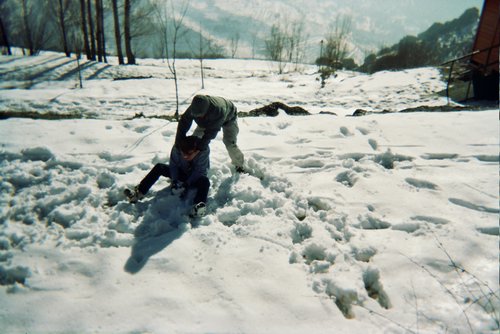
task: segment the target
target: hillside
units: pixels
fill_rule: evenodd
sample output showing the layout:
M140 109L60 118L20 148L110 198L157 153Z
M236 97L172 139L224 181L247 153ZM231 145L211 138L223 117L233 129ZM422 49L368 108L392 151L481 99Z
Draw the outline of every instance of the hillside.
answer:
M222 54L231 57L233 52L232 47L236 42L235 58L265 58L265 41L269 38L272 26L277 25L285 29L296 23L303 24L303 46L307 51L305 61L311 63L320 55L320 42L328 34L338 15L352 19L351 52L349 56L355 59L357 64L361 64L368 53L377 51L382 46L392 45L406 35L417 35L437 22L445 22L458 18L467 8L483 6L481 0L436 1L428 0L415 1L409 0L361 1L339 0L334 1L308 0L287 1L281 0L251 0L245 1L204 0L190 2L180 30L182 36L179 40L178 50L181 55L185 56L199 53L200 31L202 35L202 44L215 48L214 56ZM160 58L162 41L156 25L158 14L151 6L152 0L134 0L132 9L133 50L139 58ZM37 1L27 1L29 15L27 21L36 38L37 49L61 51L60 27L55 24L58 20L54 15L56 9ZM4 0L0 4L2 22L12 45L19 46L25 42L21 2L12 0ZM105 3L104 25L107 54L116 55L116 50L113 16L111 6ZM78 15L80 8L76 2L68 2L76 6L68 14L67 23L71 25L78 21ZM166 6L168 15L178 15L183 1L177 0ZM71 35L74 36L82 28L71 26ZM166 4L166 0L154 3ZM119 11L123 16L123 7ZM120 17L121 25L124 17ZM45 21L45 16L51 20Z
M374 54L366 59L363 69L373 72L383 70L394 69L411 68L430 65L437 66L451 59L457 58L471 52L479 20L479 12L477 8L470 8L463 13L459 18L443 23L435 23L429 28L416 36L406 36L397 43L390 47L380 50L375 58Z

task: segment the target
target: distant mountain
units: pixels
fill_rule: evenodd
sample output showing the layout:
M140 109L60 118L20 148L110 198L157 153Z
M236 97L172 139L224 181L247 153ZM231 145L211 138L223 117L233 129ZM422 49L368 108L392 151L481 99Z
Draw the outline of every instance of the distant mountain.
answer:
M308 61L314 61L319 54L320 42L326 35L338 15L351 17L352 21L351 48L352 57L359 63L371 52L376 52L382 47L394 44L406 35L417 35L435 23L450 21L460 16L467 8L474 7L479 9L482 5L483 0L355 0L251 0L239 1L217 0L192 0L185 19L185 24L196 32L201 28L206 35L224 47L229 55L231 39L238 38L239 42L236 57L264 57L265 40L269 35L273 24L284 26L296 22L303 22L309 50Z
M470 8L463 13L459 18L445 23L434 23L428 30L416 36L421 40L436 47L438 61L443 62L463 55L472 51L472 46L478 25L479 19L479 12L477 8Z
M362 69L368 72L373 72L390 69L399 69L417 67L429 65L438 65L447 61L464 55L471 52L479 19L479 10L476 8L471 8L467 10L458 18L445 23L435 23L425 31L415 36L408 35L392 46L379 51L377 55L373 54L366 58Z
M442 23L457 18L467 8L482 6L483 0L282 0L168 0L157 0L156 4L166 3L168 14L179 12L182 3L190 3L183 21L182 31L177 50L180 56L196 56L199 52L200 38L212 57L222 56L242 58L265 58L265 46L273 25L288 28L298 23L302 24L304 49L306 53L304 61L313 63L320 54L320 41L325 38L338 17L349 17L352 23L349 36L349 56L361 65L367 55L397 42L406 35L416 36L432 25L431 35L441 30ZM134 0L132 17L133 51L138 58L162 58L162 35L157 31L156 13L151 6L153 0ZM54 19L46 21L46 16L51 17L51 8L41 1L30 1L30 22L40 37L38 49L61 51L60 30ZM0 1L0 7L12 45L21 47L25 42L22 26L22 9L21 2L14 0ZM105 27L106 53L115 56L114 25L111 7L105 6ZM76 6L74 15L68 22L76 25L79 6Z

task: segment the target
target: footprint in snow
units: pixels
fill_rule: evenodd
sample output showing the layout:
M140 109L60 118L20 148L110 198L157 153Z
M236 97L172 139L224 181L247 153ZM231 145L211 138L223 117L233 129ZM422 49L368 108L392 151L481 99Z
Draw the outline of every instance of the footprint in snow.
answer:
M388 309L392 307L388 294L385 291L381 282L379 270L372 268L367 268L363 273L363 278L364 286L367 292L369 297L377 301L382 308Z
M346 319L351 319L356 318L353 309L353 305L358 305L363 304L362 300L365 299L359 295L365 293L358 290L355 286L351 287L336 281L335 279L325 280L325 287L324 291L329 297L333 299L335 303ZM385 309L390 309L392 305L388 295L384 289L380 279L380 274L377 269L369 268L363 271L362 278L365 292L369 297L377 301L380 306Z
M359 222L357 224L353 224L353 226L359 229L372 230L387 229L391 227L391 224L382 220L382 219L376 217L371 213L369 213L363 216L359 216L358 219Z
M421 158L427 160L443 160L454 159L458 158L458 154L448 153L428 153L423 155L422 154Z
M370 131L366 129L361 127L357 127L356 129L363 135L366 135L370 133Z
M354 186L357 181L357 177L356 174L351 171L346 171L337 175L336 180L338 182L350 188Z
M353 136L353 135L347 127L342 126L340 129L340 131L342 135L347 137L348 136Z
M465 200L454 198L449 198L449 201L454 204L469 209L477 211L482 212L497 214L500 212L499 208L491 208L473 203Z
M436 225L434 226L440 227L451 222L446 219L438 217L418 215L411 217L411 221L404 222L399 224L392 225L392 230L402 231L408 233L413 233L418 231L425 225L429 226L429 224Z
M500 230L498 226L494 226L490 227L482 227L475 229L479 232L483 234L494 236L499 236L499 230Z
M421 180L413 178L406 178L405 181L412 186L419 189L425 189L436 190L440 188L435 184L431 182L423 180Z
M376 151L378 148L378 143L377 141L373 139L369 139L368 141L369 145L373 148L372 149Z
M480 161L485 162L491 162L498 163L500 160L500 156L498 155L477 155L473 157Z

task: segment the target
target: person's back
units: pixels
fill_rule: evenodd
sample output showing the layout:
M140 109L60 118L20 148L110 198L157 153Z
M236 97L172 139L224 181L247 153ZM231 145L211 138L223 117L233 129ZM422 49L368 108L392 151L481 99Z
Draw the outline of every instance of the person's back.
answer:
M223 140L232 162L238 172L243 172L244 156L237 144L237 137L239 130L237 119L237 109L232 102L224 98L220 97L204 95L196 95L193 99L191 104L186 111L181 117L178 124L176 136L176 143L185 138L187 133L191 127L193 121L198 125L192 135L201 138L200 149L203 150L208 147L210 141L216 137L218 132L223 129Z

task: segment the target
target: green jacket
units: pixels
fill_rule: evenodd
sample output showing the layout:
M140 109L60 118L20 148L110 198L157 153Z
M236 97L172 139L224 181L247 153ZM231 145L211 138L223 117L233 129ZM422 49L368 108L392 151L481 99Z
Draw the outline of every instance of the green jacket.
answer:
M203 150L207 148L211 140L215 138L222 127L228 123L236 120L237 116L237 110L232 102L221 97L202 95L201 97L209 102L208 112L202 117L194 117L192 114L194 106L191 104L181 117L178 124L176 138L176 143L178 143L180 139L185 138L187 133L191 127L193 120L200 127L204 129L204 134L200 142L200 149Z

